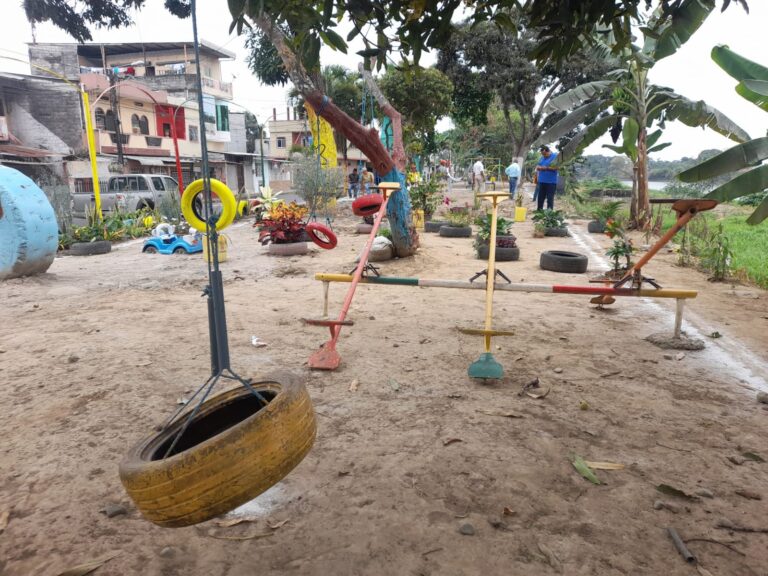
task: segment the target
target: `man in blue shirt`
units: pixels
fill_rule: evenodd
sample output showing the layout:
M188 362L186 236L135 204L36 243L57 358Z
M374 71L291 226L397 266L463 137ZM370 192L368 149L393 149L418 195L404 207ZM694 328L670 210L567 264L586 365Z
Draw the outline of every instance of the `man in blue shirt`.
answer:
M520 168L517 162L513 159L510 165L506 167L505 172L509 180L509 191L510 199L514 199L516 189L519 177L520 177Z
M554 209L554 198L557 186L558 178L558 168L556 165L557 153L553 153L548 146L544 145L540 147L541 157L536 168L538 176L538 187L537 210L543 210L545 198L546 200L548 209Z

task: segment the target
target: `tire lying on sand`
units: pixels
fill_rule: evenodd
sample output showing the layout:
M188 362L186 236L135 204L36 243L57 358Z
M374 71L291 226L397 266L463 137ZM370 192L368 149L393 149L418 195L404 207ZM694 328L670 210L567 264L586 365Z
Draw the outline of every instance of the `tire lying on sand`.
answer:
M111 250L112 246L111 242L104 240L99 241L73 243L68 250L70 255L78 256L97 255L109 253Z
M546 251L541 253L540 258L540 267L545 270L567 273L582 273L586 272L588 265L588 257L577 253L562 251Z
M441 227L449 224L449 221L426 221L424 227L425 232L435 233L439 232Z
M519 260L520 254L520 249L517 247L498 247L497 245L495 253L495 260L500 262L505 261L515 261ZM488 260L489 256L489 245L483 245L477 248L477 258L481 260Z
M472 232L472 228L468 226L466 227L459 227L446 225L439 228L439 235L442 237L471 237Z
M561 228L545 228L545 236L552 237L565 237L569 236L568 230L565 226Z
M206 401L170 455L163 460L164 454L185 422L185 414L168 428L141 441L128 452L119 467L120 478L127 492L145 518L163 527L180 527L196 524L227 512L251 500L278 482L300 463L313 445L316 429L313 407L305 387L296 376L281 375L279 380L256 381L252 386L269 402L266 406L254 395L243 387L221 393Z

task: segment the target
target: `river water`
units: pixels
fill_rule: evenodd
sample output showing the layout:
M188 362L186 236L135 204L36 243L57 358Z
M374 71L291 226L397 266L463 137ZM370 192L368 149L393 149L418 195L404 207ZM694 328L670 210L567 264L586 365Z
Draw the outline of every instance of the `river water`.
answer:
M649 181L648 184L650 190L659 191L663 190L665 186L670 182L666 181ZM621 183L631 188L632 186L632 180L622 180Z

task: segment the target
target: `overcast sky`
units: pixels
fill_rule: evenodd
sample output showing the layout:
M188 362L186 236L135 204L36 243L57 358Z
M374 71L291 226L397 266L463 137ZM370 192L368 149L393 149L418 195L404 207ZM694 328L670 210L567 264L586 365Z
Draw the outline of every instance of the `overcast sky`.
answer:
M737 5L733 5L723 14L716 12L677 54L661 61L651 72L652 81L672 88L688 98L705 100L739 124L753 137L764 135L768 130L768 115L738 96L734 90L735 82L710 60L709 52L715 44L725 44L737 52L764 65L768 65L764 50L768 12L768 2L764 0L751 0L749 16ZM223 81L234 81L234 100L252 111L262 120L270 116L273 108L277 108L278 118L285 117L287 88L263 87L250 73L245 62L243 39L227 34L231 20L224 0L198 0L200 37L236 53L237 60L223 64ZM164 10L162 0L147 0L146 7L135 16L135 24L129 28L114 30L94 30L94 42L128 42L191 41L191 20L179 20ZM705 148L725 148L731 145L730 141L711 131L691 128L671 122L661 142L672 141L673 145L653 156L668 159L695 155ZM0 54L26 59L26 43L32 41L32 32L21 7L21 0L3 0L3 33L0 37ZM321 57L323 64L337 63L355 69L360 59L354 52L358 46L345 55L324 47ZM72 40L65 33L49 25L42 25L36 30L37 42L66 42ZM0 58L0 70L29 73L28 66ZM610 151L601 148L600 144L610 141L606 140L591 146L586 153L613 155ZM427 55L422 64L427 65L434 61L434 56Z

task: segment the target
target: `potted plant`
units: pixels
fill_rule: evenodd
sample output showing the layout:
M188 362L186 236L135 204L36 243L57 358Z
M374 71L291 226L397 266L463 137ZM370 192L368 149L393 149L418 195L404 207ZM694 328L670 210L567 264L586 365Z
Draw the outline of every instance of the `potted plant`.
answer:
M611 257L613 268L605 276L612 279L619 279L623 277L626 271L630 269L632 265L631 258L634 248L631 241L622 237L615 240L612 247L606 252L606 256ZM627 259L623 267L620 261L623 258Z
M502 217L497 218L496 234L496 261L514 261L519 259L519 249L516 244L516 237L509 233L512 226L513 222ZM474 245L478 259L487 260L489 255L489 246L491 227L491 215L486 213L485 217L478 217L475 222L478 228Z
M254 225L259 227L259 240L262 245L268 245L269 253L275 255L295 255L304 254L308 251L306 239L304 218L307 216L308 210L305 206L299 206L294 201L289 204L281 203L273 205L262 221Z
M447 215L448 223L439 229L439 235L445 237L470 237L472 233L472 229L470 225L470 216L468 211L455 211L452 209Z
M588 223L588 231L591 233L605 233L606 223L616 217L618 210L623 203L620 201L610 201L608 202L603 202L596 206L592 212L592 216L593 220Z
M426 219L424 227L425 232L433 232L438 233L441 227L448 224L448 220L436 220ZM448 196L444 196L442 200L442 204L450 208L452 201Z
M547 236L560 236L558 237L568 236L568 232L565 225L563 212L559 210L544 209L536 212L533 216L533 220L535 224L541 224L544 229L544 235Z

